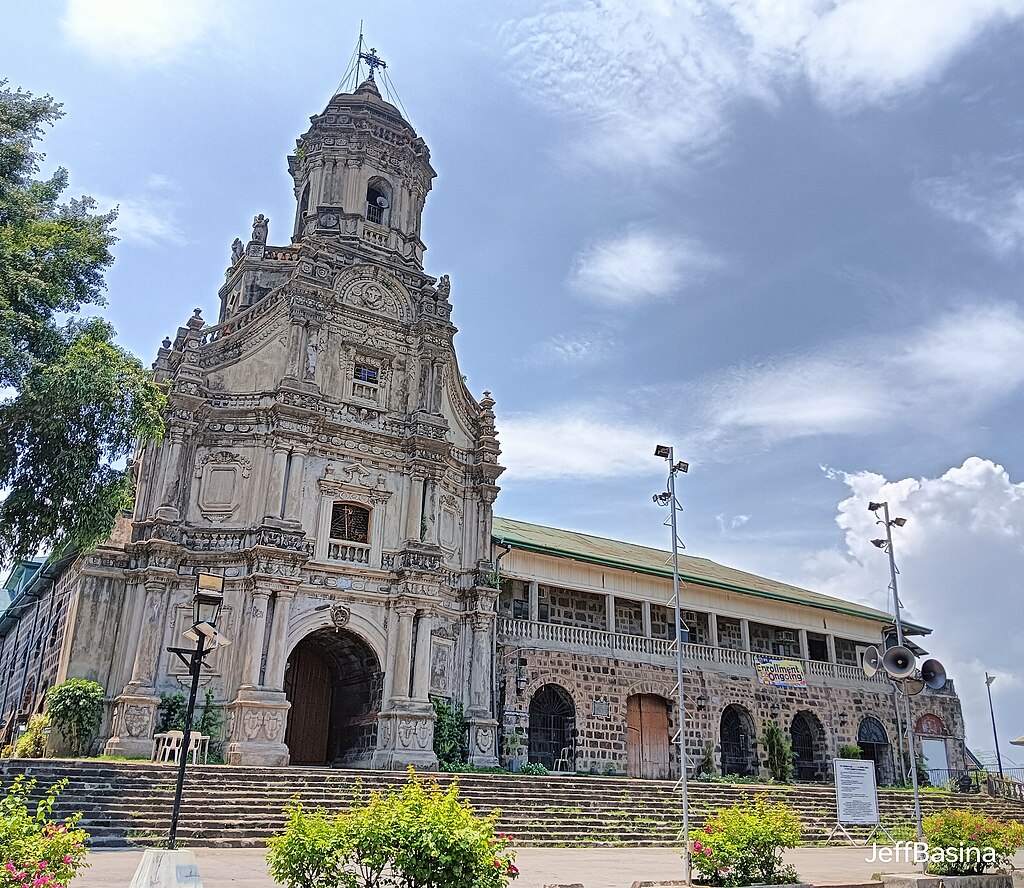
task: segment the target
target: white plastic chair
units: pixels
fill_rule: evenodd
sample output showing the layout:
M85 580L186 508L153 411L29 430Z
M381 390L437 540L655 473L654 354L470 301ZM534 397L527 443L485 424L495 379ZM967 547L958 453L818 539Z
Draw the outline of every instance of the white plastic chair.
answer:
M166 732L164 739L164 744L160 756L161 763L176 762L184 741L184 735L183 731L177 730L171 730Z

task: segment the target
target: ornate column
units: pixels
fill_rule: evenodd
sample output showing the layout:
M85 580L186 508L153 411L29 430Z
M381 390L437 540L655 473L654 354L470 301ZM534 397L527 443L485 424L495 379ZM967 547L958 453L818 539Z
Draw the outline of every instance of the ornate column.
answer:
M478 600L478 608L492 608L488 610L477 610L471 616L472 636L470 674L469 736L470 743L469 758L472 764L483 767L494 767L498 765L497 750L497 722L492 711L493 635L495 628L494 596L486 597L480 596Z
M249 611L251 632L246 653L244 684L238 689L237 696L227 707L228 720L226 757L229 764L256 766L281 766L289 764L289 752L284 740L287 717L290 706L283 691L284 652L291 599L294 593L290 590L277 590L265 679L261 685L260 678L266 622L269 610L270 590L265 588L253 588Z
M252 593L252 600L249 614L250 618L249 623L250 633L248 641L247 656L244 687L250 687L255 688L260 686L263 646L270 594L269 590L261 588L255 588Z
M301 449L293 449L288 472L287 490L284 514L285 519L294 522L299 522L301 518L302 486L305 450Z
M283 684L286 655L286 637L291 604L295 592L289 589L279 589L275 594L275 605L269 645L269 650L263 687L276 691L283 691Z
M421 531L422 509L423 490L424 480L420 478L413 477L409 478L409 496L407 502L407 509L405 539L410 540L419 540Z
M277 445L274 449L269 480L267 487L267 498L265 510L265 518L274 521L280 520L282 513L283 495L288 456L288 450L282 445Z
M179 519L179 510L177 506L178 492L181 480L181 470L180 466L184 440L184 429L179 425L173 425L170 429L170 440L161 474L161 483L159 493L159 505L155 514L157 518L170 521L175 521Z
M104 754L143 757L151 755L159 697L155 694L154 679L163 639L166 608L169 595L167 580L161 577L144 579L145 598L140 629L138 635L130 681L114 701L111 736L104 747Z
M414 668L414 678L412 698L420 702L429 702L429 683L431 636L433 620L432 611L424 610L420 615L417 625Z
M386 707L389 703L393 694L395 661L396 653L398 620L395 612L392 608L387 615L387 632L382 695L382 705Z
M389 637L394 639L393 675L388 683L390 694L384 710L378 718L377 748L373 758L373 768L395 769L411 765L425 769L437 768L437 758L433 751L433 729L435 718L433 707L428 698L430 642L433 615L426 613L421 617L415 657L415 688L410 696L411 671L413 666L412 639L413 622L417 609L415 602L399 600L392 611L392 618L396 623L393 636L389 621ZM393 659L389 650L388 659Z
M397 605L394 612L398 623L396 638L394 666L394 674L392 684L392 700L408 698L410 691L410 678L412 635L413 621L416 611L415 605L404 602Z

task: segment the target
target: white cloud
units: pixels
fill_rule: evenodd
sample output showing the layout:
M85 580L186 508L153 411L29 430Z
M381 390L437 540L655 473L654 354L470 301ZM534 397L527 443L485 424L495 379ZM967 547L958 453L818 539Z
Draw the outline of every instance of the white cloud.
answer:
M549 480L558 479L595 480L650 475L653 443L659 436L656 431L638 428L636 423L627 419L603 414L595 408L557 406L534 414L513 414L503 418L499 427L504 464L508 466L507 476L519 479Z
M1020 751L1005 746L1005 742L1024 733L1024 635L1012 622L1020 611L1019 578L1024 572L1024 483L1014 483L1002 466L984 458L972 457L938 477L889 481L873 472L839 473L851 492L838 506L837 522L845 535L846 553L825 552L809 558L802 581L825 593L860 599L891 611L887 601L888 561L869 541L883 534L866 505L870 501L889 501L891 515L908 518L905 528L894 528L895 556L900 569L899 590L908 617L935 630L922 645L946 665L963 703L971 748L993 749L984 684L984 671L998 675L992 689L1006 754L1024 759Z
M609 333L602 331L594 331L571 335L558 334L537 345L521 361L528 366L549 366L553 365L572 366L584 366L601 360L614 347L614 340Z
M223 3L212 3L207 0L68 0L60 25L68 41L101 62L112 61L127 65L157 65L169 61L213 32L221 30L226 26L228 11Z
M673 238L663 234L640 230L633 231L592 244L577 254L570 280L571 287L583 298L612 307L628 307L673 296L693 283L707 272L720 266L721 261L697 241L685 238Z
M1003 257L1024 251L1024 186L1021 182L1024 164L1024 155L1011 158L1002 158L982 164L978 163L971 164L955 176L927 178L920 185L920 192L924 200L934 209L956 222L973 227L981 234L987 246L995 255Z
M188 242L177 216L180 203L177 186L165 176L153 173L147 180L143 188L137 192L117 197L99 194L94 195L98 205L105 209L117 207L116 234L121 242L151 247L165 244L182 245Z
M736 433L755 433L768 442L822 434L869 434L878 422L930 423L939 417L943 423L970 416L1024 386L1024 314L1013 304L969 305L940 316L925 326L896 335L841 342L813 354L790 356L760 365L735 367L702 383L704 436L711 439L735 437Z
M794 82L805 81L823 104L839 112L889 100L917 89L940 76L948 64L987 28L1024 14L1024 0L842 0L638 0L630 4L606 0L562 0L548 5L543 12L507 25L506 33L517 76L532 95L558 113L572 112L588 124L584 155L597 164L668 163L682 151L703 151L727 130L730 103L750 97L773 104Z

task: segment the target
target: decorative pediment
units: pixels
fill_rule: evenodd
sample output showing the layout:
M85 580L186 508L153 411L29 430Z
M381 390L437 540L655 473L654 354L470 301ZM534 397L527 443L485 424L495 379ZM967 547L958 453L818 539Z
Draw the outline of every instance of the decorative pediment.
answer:
M403 286L379 266L360 265L354 267L339 277L334 289L336 302L344 306L390 317L404 323L410 323L413 315L412 300Z

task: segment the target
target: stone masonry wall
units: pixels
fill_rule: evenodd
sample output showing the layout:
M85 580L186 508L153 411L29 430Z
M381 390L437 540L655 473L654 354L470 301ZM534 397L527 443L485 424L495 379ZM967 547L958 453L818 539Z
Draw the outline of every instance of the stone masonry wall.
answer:
M674 698L675 672L673 664L647 664L595 655L542 650L511 649L501 646L498 653L498 674L503 736L503 763L510 766L527 759L530 699L546 683L558 684L572 696L576 711L575 769L625 773L627 769L627 698L634 694L655 694L669 701L669 738L675 735L678 723ZM733 703L748 711L759 736L768 720L774 718L787 735L795 715L808 712L813 726L816 779L831 779L831 762L841 745L855 743L862 720L870 715L883 725L892 749L889 772L898 772L897 725L893 694L889 685L850 684L813 685L805 689L761 686L752 675L688 670L683 681L687 692L687 747L691 771L698 767L708 743L712 747L716 770L721 768L720 724L723 711ZM945 693L928 692L912 700L913 719L927 713L937 715L946 727L949 768L964 767L963 722L959 701L949 684ZM767 775L762 745L755 750L762 777ZM677 748L672 746L672 773L678 774Z

